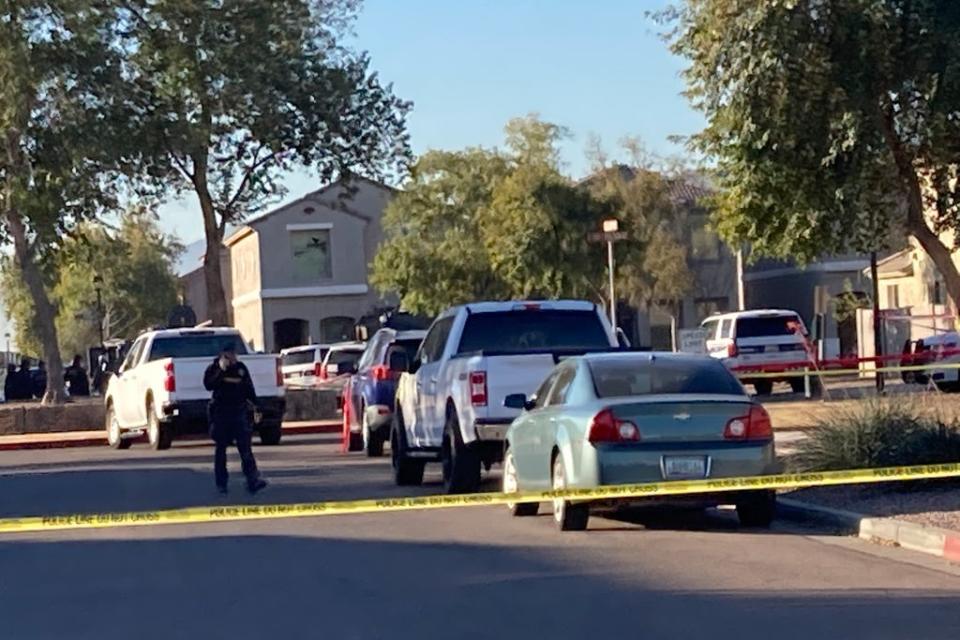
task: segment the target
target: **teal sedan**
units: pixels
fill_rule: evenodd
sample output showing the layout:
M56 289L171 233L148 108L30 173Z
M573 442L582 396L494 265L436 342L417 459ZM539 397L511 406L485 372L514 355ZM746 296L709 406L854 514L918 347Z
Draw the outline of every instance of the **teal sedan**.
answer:
M777 473L771 421L763 406L754 402L722 363L709 357L674 353L603 353L571 358L556 366L531 398L512 393L503 404L523 410L507 430L503 472L504 493L678 480L760 475ZM775 514L775 494L771 491L749 491L736 493L695 495L679 501L705 507L734 503L742 525L760 527L769 526ZM554 500L553 517L561 530L585 530L592 509L618 507L622 502L591 503ZM514 516L536 515L540 506L536 502L509 505Z

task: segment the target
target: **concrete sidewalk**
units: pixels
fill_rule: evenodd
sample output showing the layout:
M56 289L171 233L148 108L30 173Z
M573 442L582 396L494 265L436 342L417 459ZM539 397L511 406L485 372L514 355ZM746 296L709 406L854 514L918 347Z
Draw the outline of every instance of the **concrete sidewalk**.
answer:
M0 451L27 449L60 448L98 446L106 446L107 442L104 430L94 431L70 431L0 436ZM342 426L341 420L325 420L321 421L303 421L283 422L283 435L294 435L324 433L340 433ZM177 441L203 441L208 439L202 434L185 438Z

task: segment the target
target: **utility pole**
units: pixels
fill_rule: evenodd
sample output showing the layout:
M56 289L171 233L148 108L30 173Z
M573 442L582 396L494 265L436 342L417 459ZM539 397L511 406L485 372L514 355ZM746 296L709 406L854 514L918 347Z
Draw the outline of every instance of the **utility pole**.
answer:
M870 255L870 267L872 283L872 307L874 344L875 356L879 358L882 354L883 350L882 329L879 300L879 283L878 276L877 255L876 251L872 251ZM875 371L875 377L876 389L878 393L882 393L884 389L884 374L880 371ZM883 365L882 361L878 359L875 362L875 369L880 369Z
M104 318L101 287L102 283L102 279L99 275L95 275L93 281L95 288L97 303L97 320L98 328L99 346L102 352L104 345L104 337L103 326Z
M738 311L742 311L745 310L745 299L744 276L743 254L742 245L737 247L736 256L736 269L737 291L737 299Z

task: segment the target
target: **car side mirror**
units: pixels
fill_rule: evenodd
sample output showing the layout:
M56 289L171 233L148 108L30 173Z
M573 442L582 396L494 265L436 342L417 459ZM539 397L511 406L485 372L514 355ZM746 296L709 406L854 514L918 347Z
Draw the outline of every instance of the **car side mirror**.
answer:
M391 372L400 373L408 372L410 367L410 362L406 352L398 349L391 352L388 359L388 366Z
M527 399L524 393L515 393L513 394L509 394L504 398L503 407L520 410L526 410L529 408Z

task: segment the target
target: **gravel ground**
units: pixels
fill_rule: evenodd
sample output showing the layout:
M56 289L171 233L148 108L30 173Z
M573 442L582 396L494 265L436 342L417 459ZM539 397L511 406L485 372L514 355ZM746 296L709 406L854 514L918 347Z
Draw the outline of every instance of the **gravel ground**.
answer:
M818 505L846 510L872 517L893 517L903 520L936 527L960 531L960 481L942 481L909 484L901 483L886 485L859 485L809 488L788 492L782 496Z

